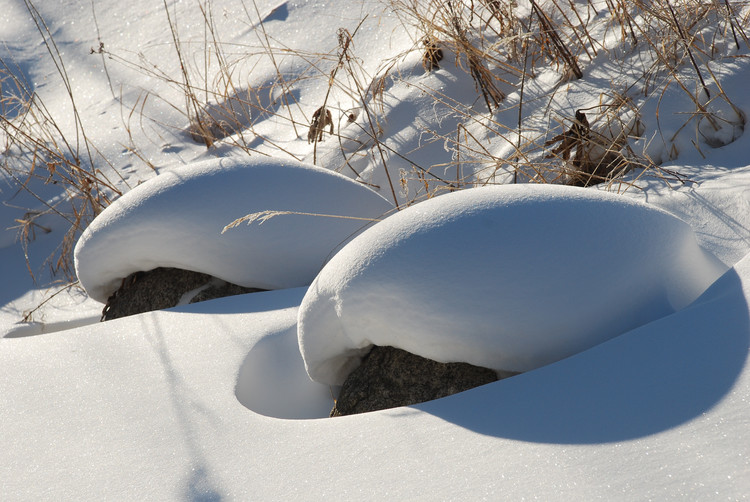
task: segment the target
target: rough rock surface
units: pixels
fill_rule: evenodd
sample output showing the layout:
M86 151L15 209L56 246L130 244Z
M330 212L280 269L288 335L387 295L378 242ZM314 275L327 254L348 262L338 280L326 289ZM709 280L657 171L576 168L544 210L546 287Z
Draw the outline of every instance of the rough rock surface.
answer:
M149 271L133 273L124 279L121 286L108 300L102 314L102 321L133 315L144 312L169 308L180 304L193 303L221 297L260 291L260 289L243 287L220 280L207 274L175 268L160 267Z
M389 346L374 346L368 355L363 358L361 365L350 374L342 386L340 394L330 416L342 416L414 404L440 398L492 382L504 377L510 376L514 373L500 374L493 370L464 363L441 363L415 355L409 352Z

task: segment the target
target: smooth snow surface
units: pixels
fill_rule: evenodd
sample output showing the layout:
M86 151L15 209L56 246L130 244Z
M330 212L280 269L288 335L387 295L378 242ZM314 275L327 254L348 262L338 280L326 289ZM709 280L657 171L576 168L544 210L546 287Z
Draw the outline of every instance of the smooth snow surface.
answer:
M298 350L288 350L287 334L295 328L300 289L245 295L185 306L174 312L153 312L53 334L0 341L0 393L4 400L0 415L6 433L0 435L5 469L0 474L0 494L4 500L72 499L77 500L511 500L740 500L750 492L750 426L746 409L750 398L750 373L748 369L750 260L744 259L688 308L549 366L430 403L336 419L279 420L250 411L237 401L269 411L309 417L333 404L329 396L298 401L293 379L303 388L311 384L303 370L280 379L281 368L302 365ZM272 354L279 367L263 380L267 397L276 396L275 411L263 396L251 395L262 383L246 381L247 364Z
M326 265L308 290L299 312L299 345L312 380L340 385L371 344L394 346L440 362L461 361L498 370L527 371L567 357L638 326L680 310L698 297L726 268L699 247L691 227L667 212L611 194L570 187L543 185L512 185L466 190L434 198L393 215L355 238Z
M390 203L366 187L328 170L292 161L256 157L239 160L224 158L201 162L169 171L135 188L106 208L85 231L75 249L76 271L81 284L92 299L104 302L117 288L122 279L132 273L160 267L174 267L206 273L239 285L267 289L281 289L309 284L333 251L368 223L362 220L300 215L280 215L260 224L244 225L221 234L222 229L232 221L248 214L268 210L289 211L376 219L393 207Z

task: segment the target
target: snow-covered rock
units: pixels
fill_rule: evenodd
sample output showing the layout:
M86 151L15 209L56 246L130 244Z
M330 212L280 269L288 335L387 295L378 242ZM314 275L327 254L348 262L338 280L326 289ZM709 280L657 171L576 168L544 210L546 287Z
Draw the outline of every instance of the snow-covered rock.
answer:
M542 185L514 185L472 189L448 194L408 208L371 227L345 246L323 269L308 290L299 310L298 341L310 378L327 384L341 384L371 345L394 346L439 362L461 361L498 370L527 371L575 354L631 329L682 309L699 296L726 268L699 246L689 225L659 209L613 194L570 187Z
M92 298L104 302L117 288L121 280L133 272L161 267L173 267L205 273L241 286L269 289L297 287L309 284L333 251L368 223L363 220L289 214L274 217L261 224L244 225L221 234L222 229L232 221L251 213L269 210L376 218L393 208L392 204L366 187L334 172L295 161L257 157L245 159L215 159L181 167L160 175L133 189L104 210L83 233L75 249L75 267L81 284Z

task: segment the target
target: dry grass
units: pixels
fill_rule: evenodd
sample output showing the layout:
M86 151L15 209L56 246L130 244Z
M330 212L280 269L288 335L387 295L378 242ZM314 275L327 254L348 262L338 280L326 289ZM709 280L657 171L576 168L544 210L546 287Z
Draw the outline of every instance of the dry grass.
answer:
M93 50L109 75L107 64L121 64L177 89L181 102L145 91L127 105L110 80L111 94L123 103L123 123L130 136L129 150L151 167L130 132L150 119L148 106L157 101L181 112L185 123L170 125L210 149L223 145L257 156L257 143L264 144L262 155L301 156L262 132L258 126L269 119L299 140L311 142L314 162L319 162L318 142L337 142L342 154L339 169L364 183L356 159L368 158L383 170L387 186L379 187L401 208L404 192L410 193L406 206L443 192L496 183L564 183L585 186L604 183L613 190L629 189L645 174L680 182L680 176L659 166L677 151L655 160L633 146L644 135L643 106L677 88L689 98L694 109L686 111L684 125L663 140L669 149L676 149L674 138L684 130L694 130L695 148L721 146L728 130L742 132L746 118L727 95L709 62L750 46L747 30L750 12L746 4L728 1L674 0L658 2L547 0L388 0L387 6L413 35L414 45L403 52L420 51L425 71L463 71L473 79L479 107L411 80L408 84L451 114L457 125L451 133L423 130L430 143L441 142L448 151L444 163L420 166L417 153L398 150L384 139L387 118L384 107L388 82L402 82L397 70L401 55L383 63L375 76L367 74L357 53L357 27L335 30L337 43L325 54L285 46L268 35L256 2L239 2L257 43L239 47L224 42L208 1L195 0L203 20L203 43L186 42L169 4L163 0L163 11L179 73L171 74L138 52L110 51L102 40ZM24 0L70 101L72 131L63 129L10 61L1 61L0 82L3 87L0 122L4 144L2 167L20 188L33 192L39 183L58 184L64 194L52 202L39 196L43 209L30 210L18 220L19 234L26 244L47 227L39 218L54 213L68 222L69 228L49 264L54 271L73 276L71 252L82 229L128 185L123 179L110 180L102 172L118 173L90 141L72 92L65 64L47 25L30 0ZM630 81L599 90L582 107L566 104L565 96L570 87L586 82L597 58L616 60L643 51L641 72ZM302 103L297 89L319 82L329 89L321 103ZM559 80L545 95L535 94L540 74L554 70ZM273 76L251 87L248 76L262 67L272 69ZM331 102L332 92L349 100L351 105ZM289 73L284 64L292 59L300 69ZM341 123L352 127L342 132Z
M697 136L710 147L722 146L721 129L743 130L746 118L725 92L707 63L728 52L722 46L729 39L736 49L750 45L745 30L749 20L737 17L738 7L728 2L703 2L691 0L652 3L609 0L598 4L558 0L518 2L455 0L391 0L390 4L414 30L433 41L439 41L473 77L490 113L486 120L487 136L502 138L515 149L510 156L498 156L460 126L455 137L440 137L454 149L455 172L462 173L462 164L484 165L475 177L458 175L449 189L492 183L520 182L563 183L586 186L604 183L616 190L633 185L624 176L636 169L664 179L681 179L643 152L636 152L632 145L644 132L640 108L649 100L658 99L673 85L684 91L695 107L683 126L666 142L671 144L683 128L695 127ZM584 131L575 131L576 119L572 109L557 109L568 88L564 83L587 78L586 64L601 55L618 57L611 41L607 47L602 40L615 35L622 46L645 51L640 75L624 87L613 87L593 97L585 115L589 124ZM525 115L525 86L549 66L557 70L560 83L546 96L547 108L535 107L536 121ZM476 119L476 112L433 92L433 99L452 109L464 124ZM520 99L509 105L502 104L504 96L498 85L516 92ZM517 120L513 127L503 119L516 106ZM605 34L590 31L604 24L609 27Z
M318 163L318 142L335 135L341 145L342 168L364 183L354 160L368 155L382 166L387 185L371 187L385 190L400 208L398 191L405 192L408 186L423 186L412 194L406 205L437 193L485 184L513 182L563 183L585 186L602 183L619 190L626 175L638 168L659 177L674 178L658 166L662 162L632 148L642 131L641 106L674 85L683 90L696 107L683 127L695 127L709 146L723 126L743 128L745 117L733 104L706 63L722 52L718 45L729 38L738 47L747 46L746 19L738 19L732 3L685 0L656 4L610 0L599 3L555 0L518 2L458 0L389 0L388 6L414 34L415 50L421 50L425 72L453 65L470 75L485 106L485 113L430 88L419 89L440 105L451 110L459 126L452 137L429 129L424 132L451 148L451 160L439 165L420 165L411 152L396 151L385 142L384 90L388 80L397 81L396 60L384 61L377 76L366 75L356 54L357 28L337 30L338 45L326 54L315 54L271 44L255 2L245 12L249 23L256 24L260 47L246 47L242 57L233 59L224 53L208 4L200 4L207 32L202 60L218 62L213 80L208 67L190 69L183 45L171 16L166 15L182 75L172 78L140 60L111 57L180 88L191 135L210 148L218 141L257 155L245 138L257 137L281 155L300 157L255 131L255 124L273 114L279 127L291 127L298 139L306 136L313 149L313 163ZM615 58L612 42L605 44L603 39L614 36L622 46L645 48L650 54L635 81L600 91L585 108L591 129L561 150L551 139L565 133L574 121L574 109L560 107L567 83L587 79L586 66L600 56ZM258 89L238 84L240 62L260 55L274 67L276 78ZM525 87L549 67L559 73L559 83L545 96L546 106L528 101ZM325 82L328 90L322 103L299 103L293 90L312 79ZM309 66L307 71L286 76L278 62L280 56L297 58ZM352 99L353 107L347 111L330 107L329 99L332 89ZM487 147L481 136L500 138L514 147L511 154ZM343 133L334 126L343 119L355 123L354 132ZM270 107L263 95L276 92L282 106ZM359 149L344 149L342 140L360 142ZM520 98L507 103L506 94L520 90ZM479 135L474 124L483 120L486 131ZM516 109L518 118L513 125L505 120ZM714 110L728 107L733 113L719 116ZM390 158L409 167L390 168ZM594 31L604 24L607 32ZM694 82L703 90L697 94Z
M79 235L92 219L117 196L121 194L113 182L96 165L107 163L89 139L77 105L64 61L47 25L33 4L28 0L24 0L28 12L35 25L50 59L54 62L60 83L65 90L72 114L64 120L74 126L64 132L59 126L60 118L53 115L35 93L14 61L0 61L0 77L3 87L2 112L0 116L0 133L3 151L0 167L14 183L18 190L28 191L39 203L41 209L28 209L25 217L16 220L19 236L25 248L36 236L37 231L50 231L38 221L46 215L55 215L65 220L68 226L55 253L48 258L47 262L53 274L61 273L71 281L76 280L72 264L72 251ZM35 193L40 185L56 185L62 193L51 201ZM34 275L26 253L29 272Z
M222 234L232 229L237 227L243 223L250 225L254 223L261 225L270 219L278 216L291 215L319 217L364 221L369 222L376 222L381 220L376 218L357 217L345 215L339 215L319 213L314 213L295 211L281 211L265 210L258 212L249 214L233 221L224 227L221 232Z

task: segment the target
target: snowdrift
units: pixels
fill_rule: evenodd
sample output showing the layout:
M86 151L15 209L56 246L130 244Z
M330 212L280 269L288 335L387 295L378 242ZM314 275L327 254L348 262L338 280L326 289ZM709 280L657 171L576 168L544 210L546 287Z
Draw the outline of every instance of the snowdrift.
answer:
M371 345L391 345L440 362L461 361L498 370L525 372L575 354L629 330L684 308L699 296L726 268L698 245L691 227L664 211L611 194L570 187L545 185L517 185L467 190L438 197L395 214L355 238L328 263L310 287L301 304L298 325L299 346L311 379L324 383L340 385Z
M283 215L253 226L242 226L221 235L222 229L231 222L248 214L268 210L303 212L364 218L376 218L393 208L392 204L366 187L328 170L292 161L267 158L241 159L222 158L197 163L167 172L135 188L116 201L98 216L81 236L75 250L75 265L79 281L91 298L103 302L117 289L121 280L133 272L161 267L174 267L205 273L242 286L266 289L278 289L302 286L310 283L334 249L358 232L368 222L363 220L297 215Z

